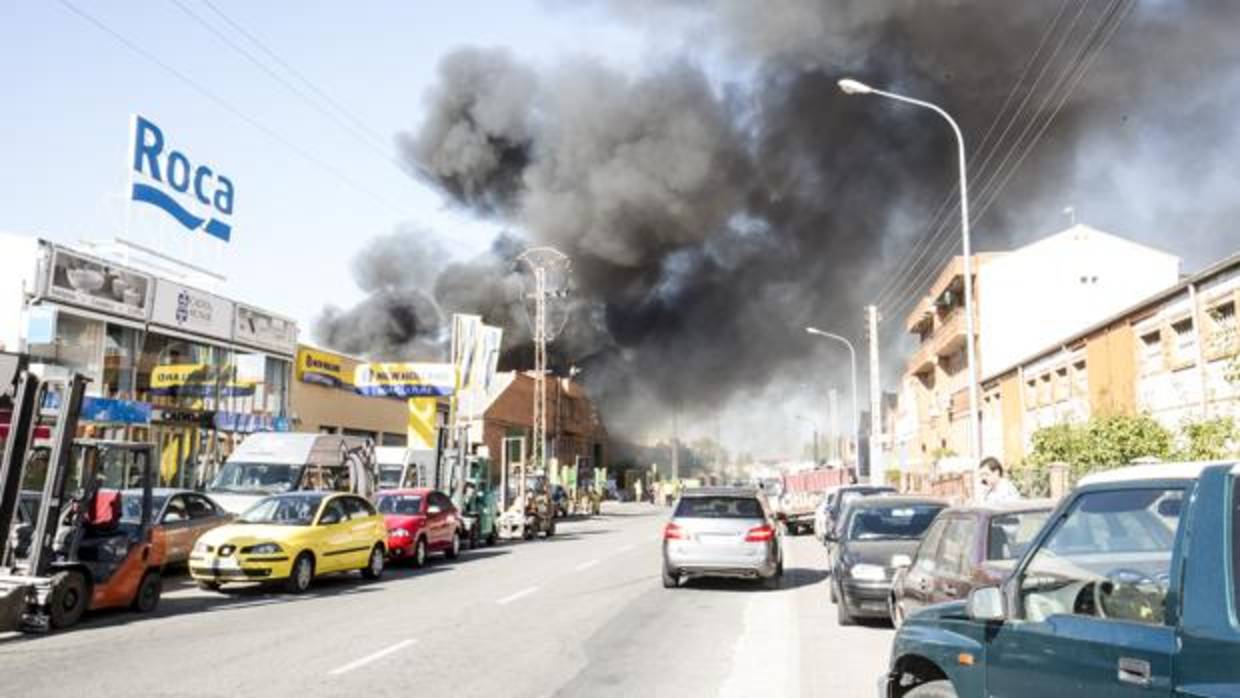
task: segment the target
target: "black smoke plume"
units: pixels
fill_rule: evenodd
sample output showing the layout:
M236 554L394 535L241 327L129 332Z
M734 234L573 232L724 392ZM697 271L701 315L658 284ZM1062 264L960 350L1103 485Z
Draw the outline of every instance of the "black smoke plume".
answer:
M416 175L437 187L450 202L518 232L527 243L555 245L574 259L576 292L568 334L555 345L559 362L585 364L587 380L612 410L639 426L667 415L649 406L676 404L691 413L823 373L801 327L819 323L861 341L861 309L893 275L907 272L900 262L955 181L953 140L934 115L872 97L844 96L836 79L851 76L936 102L954 113L975 149L1055 20L1058 28L1014 97L1030 96L1021 119L1045 118L1067 89L1046 89L1100 35L1089 32L1112 12L1124 20L1012 180L975 223L978 249L1003 248L1067 226L1059 211L1068 204L1094 226L1175 251L1197 266L1236 247L1237 117L1240 3L879 0L724 2L616 2L616 17L662 34L682 57L630 75L590 58L570 57L553 69L539 71L502 49L462 48L443 58L420 125L399 137L402 156ZM444 312L478 312L508 329L509 363L518 364L529 335L510 262L525 242L502 236L488 255L431 272L433 283L393 281L386 269L436 256L410 235L392 249L388 237L360 259L356 272L372 298L350 312L328 311L319 329L323 341L372 353L442 341ZM884 306L885 324L899 333L903 296ZM1032 78L1041 69L1049 76L1036 90Z

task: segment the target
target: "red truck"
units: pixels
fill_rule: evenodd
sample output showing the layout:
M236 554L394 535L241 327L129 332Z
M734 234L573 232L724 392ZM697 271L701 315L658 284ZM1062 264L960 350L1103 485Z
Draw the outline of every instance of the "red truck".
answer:
M813 530L815 510L829 488L846 484L850 481L848 469L843 468L820 468L783 474L779 480L778 495L768 492L768 496L778 518L783 521L790 536Z

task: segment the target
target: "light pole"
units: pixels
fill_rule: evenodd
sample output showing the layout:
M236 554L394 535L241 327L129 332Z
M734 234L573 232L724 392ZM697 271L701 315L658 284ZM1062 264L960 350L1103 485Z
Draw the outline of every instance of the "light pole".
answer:
M969 410L968 430L970 457L976 464L981 454L978 403L978 380L976 368L976 354L974 328L972 268L968 203L966 157L963 135L956 121L943 109L932 103L877 89L853 79L846 78L838 81L839 88L848 95L872 94L931 110L947 121L956 139L958 155L964 286L966 322L966 346L968 378Z
M854 456L858 477L860 476L860 456L861 442L860 423L857 398L857 368L855 347L849 340L840 335L813 327L805 327L807 333L838 341L844 344L847 348L850 356L853 430L855 442Z

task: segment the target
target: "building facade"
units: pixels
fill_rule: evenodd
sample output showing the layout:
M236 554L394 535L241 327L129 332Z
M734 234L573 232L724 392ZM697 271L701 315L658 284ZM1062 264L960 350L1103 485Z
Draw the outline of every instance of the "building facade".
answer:
M353 377L356 366L364 360L306 345L299 345L290 395L290 417L295 430L348 435L371 438L377 446L406 446L409 421L408 399L365 396L354 392Z
M180 276L173 278L173 260L156 267L141 259L126 263L32 237L2 234L0 238L0 259L5 260L5 273L0 276L0 349L28 355L31 366L47 378L65 377L74 372L87 376L92 409L83 410L83 432L99 437L151 441L159 447L161 480L168 485L199 486L246 433L268 430L288 430L289 389L298 326L286 317L200 289Z
M984 435L990 451L1016 463L1027 455L1033 434L1041 428L1067 422L1082 422L1094 416L1148 414L1172 431L1189 422L1220 417L1240 417L1240 390L1233 374L1240 349L1236 312L1240 299L1240 256L1229 258L1053 345L1049 345L984 379Z
M1028 245L1008 252L975 255L972 266L978 377L1011 365L1031 349L1059 341L1174 283L1179 279L1180 260L1175 256L1081 225L1076 225ZM959 256L948 263L906 320L906 328L919 342L902 375L893 459L900 467L918 471L969 468L968 420L969 412L963 258ZM987 392L981 398L982 455L998 455L1004 451L996 422L999 417L997 399Z

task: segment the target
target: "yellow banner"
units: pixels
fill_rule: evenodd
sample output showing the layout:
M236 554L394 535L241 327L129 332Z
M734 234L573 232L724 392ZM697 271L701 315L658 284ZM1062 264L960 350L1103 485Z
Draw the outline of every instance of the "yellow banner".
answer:
M297 379L303 382L339 387L352 387L352 379L351 372L347 369L344 357L331 353L302 347L298 350L296 372Z
M409 411L409 417L407 433L408 448L433 449L437 446L437 408L438 400L434 397L421 397L408 399Z
M208 365L203 363L195 364L178 364L157 366L152 369L150 388L157 389L175 388L187 385L207 383L211 382Z

